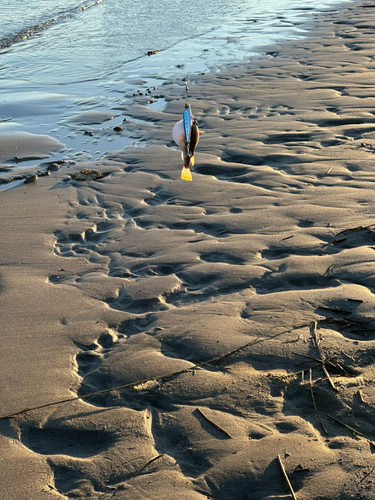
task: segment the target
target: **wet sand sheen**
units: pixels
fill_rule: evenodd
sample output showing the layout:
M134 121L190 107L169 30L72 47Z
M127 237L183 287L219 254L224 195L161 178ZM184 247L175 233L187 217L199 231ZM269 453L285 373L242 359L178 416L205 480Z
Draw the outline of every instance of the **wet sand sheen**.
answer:
M2 231L1 250L2 414L102 390L97 396L26 413L12 420L0 420L0 439L5 477L0 486L1 498L202 499L255 499L288 498L289 491L277 460L279 455L298 499L371 498L374 376L374 240L374 99L372 95L375 9L370 2L349 4L339 12L322 13L313 23L311 37L267 49L269 54L248 66L235 66L215 75L202 75L191 82L191 105L204 133L199 143L192 183L180 181L180 155L171 142L171 131L183 108L180 87L168 88L168 104L164 110L149 109L141 97L121 111L136 120L123 123L149 143L146 147L109 152L105 161L63 166L49 176L1 195ZM77 182L68 175L85 167L98 169L105 175L98 181ZM127 383L132 387L110 392L104 391ZM161 380L159 375L173 372L182 373ZM21 470L24 482L15 480Z
M300 24L324 7L328 0L310 0L301 8L299 0L281 0L265 3L257 0L207 1L203 4L196 0L188 2L165 0L159 5L145 7L142 3L133 4L131 8L121 0L92 1L68 0L54 1L50 0L30 1L26 7L22 0L13 0L11 7L3 7L0 46L1 75L0 134L7 134L21 131L50 136L64 144L65 150L55 153L55 160L78 161L97 161L108 150L120 149L132 143L142 147L147 143L128 126L121 132L123 115L117 116L136 96L147 96L148 106L155 110L162 110L166 101L164 97L164 84L179 81L187 75L221 71L223 64L255 55L253 47L301 36L305 33ZM10 165L13 175L20 175L26 165L24 160L21 165ZM107 116L105 123L92 121L96 113ZM36 172L35 164L28 164L30 174ZM1 175L0 182L8 181L9 177ZM180 22L189 17L189 22Z

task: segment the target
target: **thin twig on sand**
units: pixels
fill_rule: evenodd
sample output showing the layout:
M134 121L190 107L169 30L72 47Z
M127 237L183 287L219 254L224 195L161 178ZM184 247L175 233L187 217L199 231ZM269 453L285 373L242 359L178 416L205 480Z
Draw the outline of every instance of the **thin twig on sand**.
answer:
M326 270L324 274L324 276L326 276L331 273L336 265L336 264L335 260Z
M357 394L358 397L361 403L366 403L365 399L364 398L361 390L359 389L356 394Z
M325 363L325 359L319 344L320 344L319 338L318 337L317 328L318 324L317 321L314 321L313 326L313 333L314 337L313 337L319 356L319 361L321 362L323 371L327 378L331 386L334 390L338 392L338 390L334 384L326 368Z
M248 347L280 336L300 328L308 326L308 324L304 324L296 326L291 329L277 333L271 337L257 337L249 342L221 355L199 363L175 372L163 374L145 379L129 383L103 390L83 395L68 398L32 407L27 407L19 411L0 416L0 420L13 418L32 411L46 408L74 401L88 399L92 397L117 391L128 388L132 388L152 381L159 381L164 380L187 373L208 365L216 365L226 358Z
M285 241L294 237L294 235L290 235L290 236L283 238L279 241L282 241L280 242Z
M257 337L257 338L220 356L193 365L189 367L175 372L162 374L158 376L152 377L138 381L120 385L115 387L83 395L81 395L56 401L33 407L27 407L22 410L6 415L0 416L0 420L12 418L31 411L45 408L79 400L88 399L92 397L117 391L128 388L132 388L152 381L165 380L200 368L209 365L215 365L219 363L224 359L252 345L258 343L263 337Z
M314 394L313 389L312 373L312 369L310 369L309 372L310 377L309 378L310 386L310 390L313 404L316 415L326 435L328 435L328 433L326 428L323 423L321 419L317 408Z
M346 377L355 377L355 375L351 373L348 372L341 364L337 363L333 363L329 360L324 362L327 369L341 376ZM320 366L321 360L318 359L312 356L306 355L300 355L312 360L316 361L320 364L315 366ZM302 366L302 363L297 364Z
M370 472L369 472L360 480L358 484L360 484L368 478L372 473L375 469L375 467L371 469Z
M327 414L327 417L344 427L351 431L352 433L361 437L364 437L363 433L355 429L339 420Z
M325 173L324 176L329 175L333 168L334 167L330 167Z
M336 239L330 242L324 244L323 246L325 246L334 245L342 242L348 239L346 238L348 237L341 237L343 238Z
M341 421L336 418L331 416L327 414L326 416L337 423L351 431L353 434L366 440L367 441L375 448L375 442L369 438L365 436L362 432L357 430Z
M197 407L196 409L203 418L212 425L218 430L227 436L228 438L233 439L233 437L224 429L209 418Z
M157 460L163 457L164 456L166 455L164 454L160 454L156 456L147 462L142 468L143 469L144 469L151 464Z
M352 232L360 231L369 229L375 226L375 224L371 224L367 226L359 226L351 228L346 229L339 232L336 236L337 236L340 234Z
M289 479L282 461L280 456L278 453L277 457L282 473L287 484L291 495L293 499L293 500L297 500L297 498L294 491Z

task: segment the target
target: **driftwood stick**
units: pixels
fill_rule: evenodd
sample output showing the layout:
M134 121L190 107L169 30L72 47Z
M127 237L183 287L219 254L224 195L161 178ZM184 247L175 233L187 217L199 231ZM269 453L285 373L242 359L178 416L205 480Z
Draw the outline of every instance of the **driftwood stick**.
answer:
M293 500L297 500L297 498L294 491L289 479L282 461L280 456L278 453L277 457L282 473L285 480L288 486L291 495L293 499Z
M326 428L320 417L316 404L313 388L312 375L312 369L310 369L310 376L309 380L310 384L310 390L313 404L316 415L326 435L328 435L327 429Z

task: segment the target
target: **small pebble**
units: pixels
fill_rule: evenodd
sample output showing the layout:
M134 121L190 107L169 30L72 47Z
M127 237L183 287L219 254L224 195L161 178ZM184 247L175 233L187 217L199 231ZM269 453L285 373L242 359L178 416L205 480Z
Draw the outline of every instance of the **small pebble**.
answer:
M81 181L90 180L94 180L102 178L104 176L97 170L83 169L79 172L76 172L70 175L75 180Z
M25 179L24 183L27 184L36 182L38 180L38 176L35 174L34 174L30 176Z
M49 171L58 171L60 167L61 166L57 163L53 163L49 165L48 168Z

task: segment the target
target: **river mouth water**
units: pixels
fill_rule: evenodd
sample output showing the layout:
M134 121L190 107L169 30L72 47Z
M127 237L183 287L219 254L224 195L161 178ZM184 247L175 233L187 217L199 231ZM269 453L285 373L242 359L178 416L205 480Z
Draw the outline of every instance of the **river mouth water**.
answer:
M130 7L121 0L100 0L81 2L74 0L53 2L49 0L30 1L26 7L21 0L16 0L17 6L3 7L0 39L0 148L17 134L25 133L51 137L55 142L55 146L32 157L13 154L9 157L0 154L0 179L9 181L28 168L31 173L39 167L40 160L48 158L52 161L95 161L104 157L108 151L118 150L130 145L145 146L143 139L119 132L123 121L135 119L127 114L127 105L142 95L150 96L144 103L152 109L162 111L167 103L167 97L162 84L177 84L181 86L184 76L217 71L226 64L245 61L262 52L261 47L284 39L301 37L307 33L300 26L320 8L334 6L333 2L305 2L303 9L297 1L266 3L260 0L226 2L209 0L205 2L174 2L167 0L161 3L134 1Z

